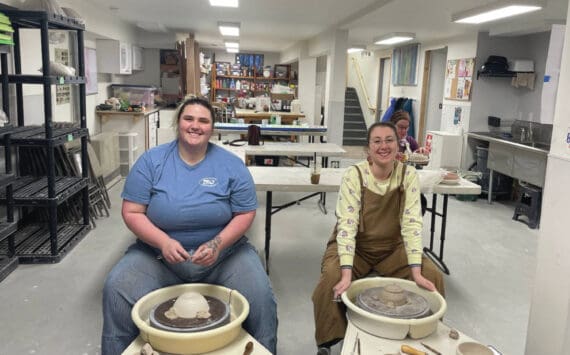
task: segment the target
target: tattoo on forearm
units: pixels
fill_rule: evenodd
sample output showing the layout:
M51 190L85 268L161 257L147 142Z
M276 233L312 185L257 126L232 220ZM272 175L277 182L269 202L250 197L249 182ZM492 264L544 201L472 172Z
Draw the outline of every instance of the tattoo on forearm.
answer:
M221 243L221 238L218 234L216 237L211 240L207 242L207 246L213 250L215 252L218 250L219 246Z

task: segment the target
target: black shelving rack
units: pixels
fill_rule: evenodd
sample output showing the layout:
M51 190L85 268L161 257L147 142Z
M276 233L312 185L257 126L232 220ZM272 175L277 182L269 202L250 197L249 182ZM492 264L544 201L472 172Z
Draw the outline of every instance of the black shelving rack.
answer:
M15 84L17 124L11 131L8 139L1 140L2 144L15 147L24 146L45 147L47 174L41 177L19 176L8 191L0 199L0 203L11 204L15 207L47 208L48 221L28 223L24 218L18 221L17 231L13 235L13 242L15 253L20 263L57 263L89 232L89 206L87 144L85 73L84 48L84 25L72 19L40 11L3 10L4 14L10 18L14 31L13 38L15 44L13 48L14 74L8 74L8 54L3 52L0 56L2 71L2 95L4 111L9 115L9 87ZM50 75L49 30L64 30L77 34L73 37L77 43L76 61L78 77ZM78 85L79 93L79 127L65 128L55 128L52 115L52 85L70 85ZM36 29L40 31L42 64L42 75L22 75L20 29ZM55 161L55 147L75 139L81 139L81 177L56 176ZM44 126L25 126L23 87L24 84L43 85ZM57 206L78 193L82 193L82 223L75 224L65 223L58 223ZM0 254L9 254L10 243L1 243Z
M6 198L5 202L6 208L6 219L0 222L0 242L5 241L7 250L5 255L0 257L0 281L7 277L18 266L18 258L15 249L15 238L14 234L17 229L17 225L14 220L14 205L12 195L12 185L15 180L15 176L12 172L10 134L12 126L8 124L0 128L0 139L5 150L5 174L0 174L0 189L5 189Z

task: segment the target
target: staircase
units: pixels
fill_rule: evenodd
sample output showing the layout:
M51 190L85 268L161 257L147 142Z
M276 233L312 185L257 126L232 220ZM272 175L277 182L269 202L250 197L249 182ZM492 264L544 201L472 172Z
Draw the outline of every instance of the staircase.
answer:
M343 145L352 146L365 146L367 143L367 129L356 91L354 88L347 87L345 94L345 103L343 135Z

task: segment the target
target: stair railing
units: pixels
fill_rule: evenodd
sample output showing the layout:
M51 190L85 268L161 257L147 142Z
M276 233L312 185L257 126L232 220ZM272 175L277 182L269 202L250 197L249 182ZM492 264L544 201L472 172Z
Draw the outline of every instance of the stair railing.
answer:
M366 85L365 87L363 76L361 72L360 67L355 57L351 58L353 63L359 80L361 91L363 92L366 102L367 107L371 112L371 113L375 114L377 110L376 106L371 105L368 93L367 92Z

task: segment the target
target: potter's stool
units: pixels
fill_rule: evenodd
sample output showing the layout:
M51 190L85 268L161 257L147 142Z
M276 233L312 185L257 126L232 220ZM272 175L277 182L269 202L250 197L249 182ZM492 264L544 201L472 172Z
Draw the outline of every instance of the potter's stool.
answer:
M542 190L538 187L529 185L521 185L520 194L513 216L513 220L520 220L518 219L522 214L528 218L528 222L521 220L521 222L526 223L531 229L535 229L538 227L540 219L541 199Z

